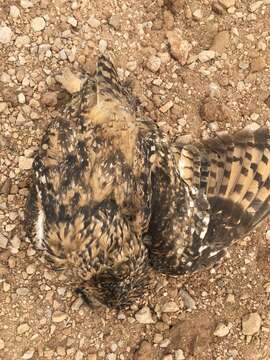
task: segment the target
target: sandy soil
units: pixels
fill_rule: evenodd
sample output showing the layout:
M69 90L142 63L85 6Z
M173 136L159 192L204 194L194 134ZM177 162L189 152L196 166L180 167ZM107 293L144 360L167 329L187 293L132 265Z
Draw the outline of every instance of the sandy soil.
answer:
M145 112L171 136L185 136L188 140L208 136L220 130L232 131L247 126L269 125L270 113L270 1L236 0L185 0L0 0L0 278L0 358L6 360L29 359L81 359L194 360L270 360L270 236L266 224L232 247L229 256L216 268L180 278L169 278L152 272L152 291L144 300L144 307L135 305L123 313L101 308L94 311L88 308L74 292L74 285L69 274L53 272L26 240L21 226L33 153L47 124L61 113L61 103L65 101L65 94L56 79L65 69L93 71L97 55L105 49L112 56L122 78L131 81L134 91L145 107Z

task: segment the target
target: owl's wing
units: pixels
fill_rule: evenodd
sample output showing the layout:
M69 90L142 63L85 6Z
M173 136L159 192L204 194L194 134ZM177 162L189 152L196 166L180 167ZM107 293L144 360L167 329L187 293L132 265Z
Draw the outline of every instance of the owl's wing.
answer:
M189 229L192 239L191 245L186 249L184 256L185 265L182 269L193 271L204 265L212 263L219 259L231 242L244 235L259 224L270 213L270 136L268 128L261 128L255 131L245 130L236 133L232 136L224 135L214 140L210 139L199 144L180 147L178 162L180 175L185 185L187 197L187 209L190 213L191 220Z

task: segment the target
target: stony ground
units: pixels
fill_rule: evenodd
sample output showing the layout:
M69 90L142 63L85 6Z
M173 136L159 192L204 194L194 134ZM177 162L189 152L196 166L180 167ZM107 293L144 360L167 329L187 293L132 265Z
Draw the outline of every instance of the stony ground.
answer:
M29 359L80 359L195 360L270 360L270 233L265 225L232 247L230 254L219 267L181 278L170 278L152 273L152 291L142 304L120 313L101 308L94 311L85 306L73 291L75 285L68 273L56 273L49 269L39 254L25 240L25 235L21 225L33 153L47 124L61 112L61 104L68 99L59 81L67 68L75 72L84 69L93 73L97 54L107 50L114 60L122 78L131 81L135 93L140 99L147 113L171 136L185 136L187 140L208 136L219 130L234 130L247 126L269 125L270 113L270 1L235 0L78 0L0 0L0 304L0 358L6 360Z

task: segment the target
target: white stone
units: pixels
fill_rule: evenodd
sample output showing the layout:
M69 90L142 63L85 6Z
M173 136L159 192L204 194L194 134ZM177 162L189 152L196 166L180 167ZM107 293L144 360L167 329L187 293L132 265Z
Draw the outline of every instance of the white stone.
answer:
M149 70L153 72L157 72L159 69L161 65L161 59L159 57L152 55L148 60L146 65Z
M43 30L45 28L46 24L46 23L43 17L38 17L34 18L31 22L31 26L34 32L38 32Z
M151 311L150 311L149 307L145 306L143 308L138 311L135 315L136 320L141 324L150 324L154 323L154 321L152 317Z
M8 243L8 238L3 235L0 233L0 248L6 248Z
M18 101L20 104L24 104L25 102L25 95L23 93L19 93L18 96Z
M257 10L263 5L264 1L257 1L250 5L250 9L249 7L250 12L255 12Z
M262 320L259 314L255 312L256 313L251 313L247 315L242 318L242 333L247 336L252 336L259 332L261 325Z
M0 350L4 349L5 345L3 340L0 338Z
M75 17L69 16L67 20L67 21L71 26L76 27L77 27L78 23Z
M93 28L98 28L100 25L100 21L93 16L90 16L88 20L88 24Z
M224 337L229 334L230 329L224 324L223 323L219 323L216 328L214 332L214 336L219 337Z
M235 0L219 0L219 3L227 9L234 6L235 4Z
M203 63L215 58L216 54L216 52L212 50L205 50L201 52L200 52L198 56L199 60Z
M174 302L168 302L166 303L162 306L161 311L164 313L173 313L179 311L179 306Z
M33 355L34 355L35 351L34 349L30 349L28 350L23 354L22 358L23 360L27 360L32 359Z
M106 51L107 47L107 41L103 39L102 38L99 42L99 49L101 53L104 53Z
M19 48L23 47L24 46L29 44L30 43L30 39L29 36L25 35L21 35L23 36L17 36L15 42L15 46Z
M33 3L31 1L27 0L21 0L20 3L21 7L23 7L25 9L33 7Z
M80 91L80 90L82 86L82 81L79 77L74 74L68 69L67 69L62 73L64 74L56 76L56 80L60 83L62 84L63 88L72 94L76 92Z
M52 321L56 323L59 323L63 321L67 318L67 314L64 313L59 311L57 311L53 313L52 317Z
M14 18L16 18L20 16L20 11L18 7L14 5L11 5L10 8L10 16Z
M17 333L20 335L21 335L26 332L29 331L30 328L28 324L26 323L19 325L17 329Z
M33 160L35 159L31 158L27 158L23 156L20 156L19 159L19 168L22 170L29 170L32 168Z
M179 349L175 351L175 360L185 360L185 358L184 353L182 349Z
M5 26L0 26L0 43L4 44L8 44L11 40L12 36L12 31L9 27Z

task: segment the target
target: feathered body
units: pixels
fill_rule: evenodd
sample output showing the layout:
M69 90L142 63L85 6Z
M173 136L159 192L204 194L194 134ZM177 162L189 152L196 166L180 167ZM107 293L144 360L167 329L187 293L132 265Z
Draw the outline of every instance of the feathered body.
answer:
M245 234L262 220L269 213L270 165L269 130L247 131L192 145L171 144L154 122L144 117L137 109L132 95L121 85L114 67L108 59L102 56L99 60L95 78L87 76L81 91L74 94L62 117L52 122L45 133L33 165L33 182L27 204L26 220L28 234L38 246L44 250L48 259L56 269L71 268L85 298L90 302L93 297L108 306L121 307L129 304L141 295L148 283L147 269L150 263L158 270L172 275L183 274L208 265L218 260L232 241Z

